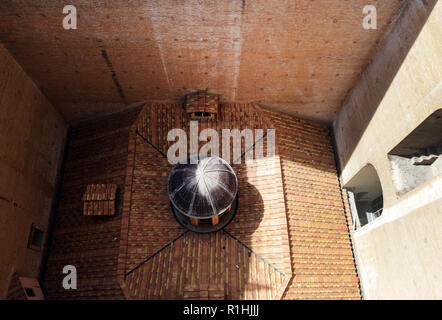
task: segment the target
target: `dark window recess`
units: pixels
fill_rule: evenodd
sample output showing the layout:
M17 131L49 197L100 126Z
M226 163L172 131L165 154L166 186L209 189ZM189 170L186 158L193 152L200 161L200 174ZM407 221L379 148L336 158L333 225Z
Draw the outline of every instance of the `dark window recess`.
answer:
M392 172L392 179L396 189L396 193L400 196L414 189L423 183L442 173L442 109L439 109L428 117L388 153Z
M210 219L199 219L199 225L204 225L211 226L212 224L212 220Z
M31 229L28 241L28 248L39 250L41 249L43 244L44 238L44 231L33 224L31 225Z
M26 293L27 297L34 297L36 296L35 292L33 288L24 288L24 289Z
M194 112L195 117L204 118L211 118L212 116L212 114L208 112Z
M360 170L344 187L347 191L348 194L350 207L352 215L354 228L361 227L371 222L382 215L383 207L383 196L381 184L375 168L369 164Z

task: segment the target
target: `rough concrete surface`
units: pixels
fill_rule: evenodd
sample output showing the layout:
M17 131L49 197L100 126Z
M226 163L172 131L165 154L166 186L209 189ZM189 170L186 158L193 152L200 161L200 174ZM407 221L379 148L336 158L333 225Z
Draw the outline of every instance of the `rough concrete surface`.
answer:
M368 163L374 166L379 176L383 190L384 210L382 216L373 222L354 232L353 236L364 297L371 299L431 298L442 299L442 280L439 275L441 268L442 254L440 232L442 225L440 208L442 193L440 174L401 196L396 194L390 162L387 154L391 150L433 112L442 107L442 65L441 46L442 4L436 1L410 1L402 11L397 24L384 40L382 46L354 89L349 95L338 117L334 123L334 129L339 161L342 169L341 179L344 186Z

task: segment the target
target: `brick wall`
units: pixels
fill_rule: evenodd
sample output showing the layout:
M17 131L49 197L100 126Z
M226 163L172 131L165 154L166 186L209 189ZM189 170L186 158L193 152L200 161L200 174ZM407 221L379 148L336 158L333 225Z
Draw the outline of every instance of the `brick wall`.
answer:
M0 298L4 298L8 287L8 281L7 277L13 268L19 276L38 278L42 259L46 243L46 238L55 190L67 128L64 120L35 84L27 75L9 52L0 43L0 226ZM44 232L44 240L41 250L32 250L27 247L28 239L32 223L36 225Z

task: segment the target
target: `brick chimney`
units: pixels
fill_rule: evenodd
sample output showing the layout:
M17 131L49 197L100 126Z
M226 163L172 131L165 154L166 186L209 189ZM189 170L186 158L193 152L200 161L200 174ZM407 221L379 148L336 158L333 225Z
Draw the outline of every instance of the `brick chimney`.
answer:
M211 94L206 91L196 91L198 92L186 95L186 99L185 106L186 112L190 117L192 119L216 119L219 109L219 95Z

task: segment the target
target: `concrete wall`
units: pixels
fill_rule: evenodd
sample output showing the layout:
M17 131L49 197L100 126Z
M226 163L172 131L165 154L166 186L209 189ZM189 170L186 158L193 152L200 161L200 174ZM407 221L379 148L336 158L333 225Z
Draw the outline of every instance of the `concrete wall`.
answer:
M411 159L405 157L395 156L389 156L391 166L392 174L392 179L394 183L396 190L397 194L400 196L408 192L418 186L431 179L435 176L442 172L437 170L437 162L436 166L430 165L421 165L419 166L413 165Z
M0 244L0 298L5 297L9 277L13 266L20 276L38 277L43 251L37 251L26 248L31 224L35 223L45 231L47 231L51 208L64 145L67 127L64 120L39 90L34 83L24 72L7 50L0 43Z
M439 273L442 268L442 204L442 175L435 176L414 189L402 195L397 194L393 183L391 164L386 154L433 112L442 107L441 67L442 63L441 49L442 4L435 1L407 1L396 20L392 28L382 42L372 61L353 90L349 94L333 126L341 172L341 179L344 187L368 162L375 167L382 185L384 200L384 211L381 217L352 234L364 298L369 299L442 298L442 278Z

